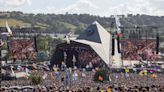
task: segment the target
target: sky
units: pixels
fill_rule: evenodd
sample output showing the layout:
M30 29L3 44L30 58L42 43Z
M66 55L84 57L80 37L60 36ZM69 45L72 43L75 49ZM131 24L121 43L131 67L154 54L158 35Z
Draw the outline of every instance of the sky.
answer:
M66 12L72 14L76 13L77 14L83 14L85 13L93 15L104 16L108 16L106 17L113 15L120 15L125 14L123 15L130 14L143 14L157 16L164 16L164 0L0 0L0 11L21 11L25 13L36 13L34 14L41 13L50 13L61 14L65 14Z

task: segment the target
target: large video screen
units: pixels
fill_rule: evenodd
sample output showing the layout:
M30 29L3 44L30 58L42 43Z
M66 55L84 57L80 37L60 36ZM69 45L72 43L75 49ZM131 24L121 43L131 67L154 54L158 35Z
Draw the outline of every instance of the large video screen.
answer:
M127 40L122 40L121 43L122 58L125 60L148 60L152 61L156 59L156 40L154 39L145 39L139 40L129 39L125 39Z
M13 58L17 59L15 60L20 60L25 59L32 60L36 59L36 56L35 43L33 39L10 39L9 44L8 42L9 46L9 50Z

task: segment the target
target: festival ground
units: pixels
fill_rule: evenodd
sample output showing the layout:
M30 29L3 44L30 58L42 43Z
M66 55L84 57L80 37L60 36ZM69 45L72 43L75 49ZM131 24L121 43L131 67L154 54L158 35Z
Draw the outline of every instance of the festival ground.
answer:
M76 91L79 90L90 90L91 92L99 90L106 90L108 86L112 90L114 90L111 92L117 92L117 90L134 90L139 89L137 90L142 90L146 87L150 88L148 89L150 90L145 92L153 92L154 88L156 88L156 90L163 90L164 92L164 74L161 73L155 74L157 76L153 76L154 73L148 73L148 75L141 75L135 72L131 73L113 72L110 73L110 76L112 81L98 82L93 81L93 77L96 71L97 70L89 71L84 71L76 70L77 76L73 77L73 72L69 74L68 78L66 80L65 76L66 72L64 71L57 71L59 72L51 71L46 71L42 69L38 70L31 70L30 73L31 75L38 74L43 77L44 76L43 82L42 83L38 85L34 85L31 81L30 78L24 78L13 80L2 81L1 84L1 90L6 87L8 88L8 91L12 87L16 89L20 89L26 86L31 86L36 91L32 90L35 92L39 91L37 90L42 90L42 92L47 92L51 90L51 92L55 92L61 90L63 91L67 89L67 90L71 90L71 92L78 92ZM27 92L27 90L22 91L25 92ZM163 92L161 91L155 91L158 92ZM84 92L82 91L78 91L79 92ZM97 88L101 87L100 88L100 89ZM125 91L120 91L123 92Z

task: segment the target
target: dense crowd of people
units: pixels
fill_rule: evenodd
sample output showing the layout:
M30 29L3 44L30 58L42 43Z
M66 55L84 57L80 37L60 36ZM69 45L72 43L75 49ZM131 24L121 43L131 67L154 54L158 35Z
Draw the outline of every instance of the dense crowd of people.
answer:
M62 48L63 52L61 53L65 53L66 52L65 58L67 63L67 60L70 64L71 63L75 62L75 65L77 65L77 67L81 68L92 67L90 68L95 67L101 67L105 64L104 63L100 56L93 50L91 48L78 46L79 47L73 46L72 47ZM55 55L58 57L57 55L59 55L59 58L62 58L63 60L64 56L62 57L60 57L60 54ZM61 61L61 60L56 59L56 61L62 62ZM69 62L72 61L74 62ZM55 59L54 60L55 62Z
M33 40L27 39L11 39L9 43L9 50L11 53L13 58L16 59L20 60L24 59L28 59L32 60L36 59L35 45Z
M0 91L3 92L14 90L19 91L17 90L24 92L163 92L164 90L164 74L162 73L151 72L147 71L146 73L142 74L142 70L141 69L139 73L135 71L131 72L125 73L121 71L116 72L111 70L109 75L109 80L107 81L101 82L97 82L93 81L94 74L95 74L98 68L94 68L97 67L103 67L103 62L99 56L93 50L89 50L85 48L72 48L74 49L78 52L78 56L79 64L82 65L82 68L76 68L72 69L72 68L60 70L59 66L54 66L51 71L46 64L41 67L37 67L35 63L34 65L33 63L32 68L27 68L26 66L22 67L21 66L14 68L14 71L17 72L23 71L27 72L31 75L40 75L43 80L40 84L36 85L31 81L30 77L26 77L18 79L8 80L2 80L1 83L1 87ZM152 48L155 48L155 45L153 41L147 40L149 41L139 41L134 43L133 41L128 41L123 44L122 43L123 51L123 59L127 59L138 60L142 57L142 59L147 58L150 60L154 60L154 53ZM12 52L13 58L20 59L35 59L36 57L35 48L33 40L13 40L9 43L10 47L10 51ZM7 70L5 71L7 72L11 72L13 71ZM89 70L88 72L88 68L90 68Z
M163 73L156 73L148 72L147 75L139 75L141 74L135 71L127 73L123 73L124 69L121 70L123 71L118 70L118 72L110 71L110 75L109 80L110 81L98 82L93 81L93 77L98 68L96 69L92 69L92 71L86 71L85 67L81 70L77 69L72 69L70 68L63 71L58 68L59 67L54 66L52 70L48 70L44 68L40 68L33 64L31 70L28 72L32 75L39 75L41 76L43 80L40 84L36 85L31 81L30 76L29 78L27 77L19 79L13 80L9 80L1 81L1 92L5 92L2 90L22 90L22 92L163 92L164 90L164 77ZM15 67L15 72L19 71L21 71L16 68ZM152 76L155 74L157 76Z
M122 40L121 43L122 49L122 53L123 59L128 60L150 60L152 61L156 59L157 57L156 52L155 48L156 50L156 44L155 40L148 39L146 40Z
M80 63L79 64L83 67L102 67L103 63L102 59L98 56L96 52L91 50L87 50L83 49L84 50L78 51L78 58Z

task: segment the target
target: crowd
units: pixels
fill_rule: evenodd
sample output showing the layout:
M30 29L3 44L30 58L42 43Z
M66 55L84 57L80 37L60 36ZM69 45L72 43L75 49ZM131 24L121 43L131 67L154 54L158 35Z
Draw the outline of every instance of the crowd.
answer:
M24 78L13 80L11 80L1 81L1 92L5 92L2 90L22 90L22 92L163 92L164 90L164 74L162 73L156 73L156 75L155 77L151 76L155 73L148 72L148 74L146 75L140 75L139 73L135 72L124 73L121 71L118 72L110 71L110 74L109 81L101 82L97 82L93 81L93 77L97 69L93 69L92 71L86 71L86 69L85 68L81 70L77 69L73 70L71 68L66 70L67 71L62 71L57 67L55 67L51 70L53 71L46 70L42 68L36 69L32 69L29 71L31 75L36 75L36 74L41 76L43 80L40 85L35 85L32 83L30 78ZM32 68L36 68L35 64ZM14 71L18 71L17 69Z
M124 72L119 70L116 72L111 70L109 75L109 80L107 81L101 82L97 82L93 81L93 77L98 68L93 68L96 67L101 67L103 66L103 62L99 56L92 50L91 50L84 48L72 48L75 49L78 53L78 59L80 63L79 64L84 68L80 69L76 68L72 69L72 68L60 70L58 66L54 66L51 71L46 64L44 65L40 65L40 67L36 66L36 64L31 65L32 68L28 68L28 71L30 75L37 75L41 76L43 80L40 84L36 85L31 81L30 77L26 77L18 79L1 81L1 87L0 92L11 92L11 90L26 92L164 92L164 74L162 73L151 72L147 71L146 74L140 70L142 72L136 72L135 70L132 72L128 72L124 73ZM151 48L155 48L154 42L149 40L145 42L145 40L141 41L137 41L133 42L132 41L128 41L122 44L123 50L123 59L127 59L137 60L141 58L139 57L153 59L151 55L155 55L150 53L152 53ZM9 45L10 45L10 48L9 48L12 53L13 57L19 59L30 59L30 58L34 59L36 58L35 53L35 49L34 42L31 40L12 40ZM17 66L14 69L15 72L23 71L27 72L27 67L25 66L23 67ZM6 70L7 72L11 72L10 70ZM91 68L87 71L88 69L86 68ZM15 48L20 48L18 49Z
M13 58L16 59L20 60L24 59L28 59L32 60L36 59L35 45L33 40L25 39L11 39L9 43L9 50L11 53Z
M79 64L83 67L102 67L103 63L102 59L98 56L96 52L91 50L82 50L77 52L80 54L78 54L78 58L80 63Z
M155 48L156 50L156 44L155 40L148 39L146 40L125 40L121 41L122 49L122 51L123 59L128 60L150 60L152 61L156 59L157 57L156 52Z
M75 61L77 66L81 68L91 67L89 68L96 67L102 67L104 64L103 60L101 58L95 51L90 48L86 47L82 47L80 46L76 47L72 46L73 47L65 48L64 49L65 52L69 51L69 55L70 53L72 58L73 57L74 58L68 59L71 61L72 59L73 63ZM70 58L68 54L68 58L66 55L66 59L69 58ZM72 56L75 56L75 59L74 57Z

